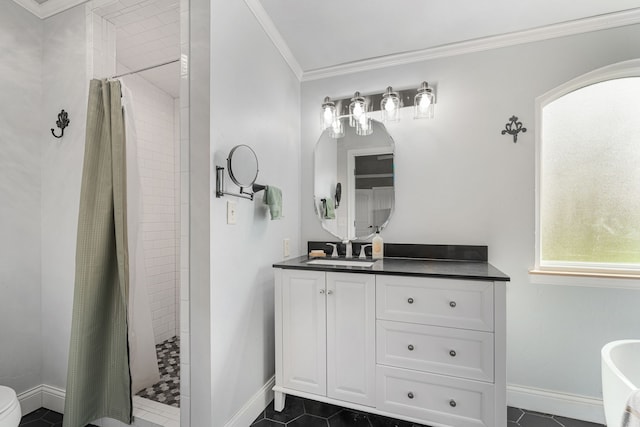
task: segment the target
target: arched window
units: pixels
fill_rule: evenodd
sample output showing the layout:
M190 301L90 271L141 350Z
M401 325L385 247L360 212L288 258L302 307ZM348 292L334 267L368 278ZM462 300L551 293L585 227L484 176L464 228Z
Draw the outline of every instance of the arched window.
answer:
M536 269L543 270L602 272L630 272L640 275L640 59L606 67L578 78L540 97L536 102L537 152L537 250Z

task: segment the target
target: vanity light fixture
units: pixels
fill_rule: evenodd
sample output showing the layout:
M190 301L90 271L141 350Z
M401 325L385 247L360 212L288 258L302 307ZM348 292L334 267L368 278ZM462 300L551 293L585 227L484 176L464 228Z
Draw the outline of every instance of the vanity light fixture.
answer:
M401 105L401 101L399 96L397 92L394 92L390 85L386 90L382 97L382 100L380 105L380 109L382 113L382 118L383 122L399 121L399 112Z
M431 119L434 117L434 110L435 98L431 88L429 88L427 81L423 81L421 85L417 90L418 92L415 97L414 102L414 119L426 118Z
M425 80L417 90L413 89L400 90L394 91L390 85L385 92L369 95L362 95L357 90L351 98L333 100L329 97L325 97L322 104L321 117L322 130L328 130L331 137L336 139L344 136L344 128L341 119L348 118L350 127L355 128L356 135L363 136L372 134L373 130L370 116L370 112L381 111L382 120L385 122L400 121L400 108L414 106L414 118L434 118L434 106L436 102L434 90Z

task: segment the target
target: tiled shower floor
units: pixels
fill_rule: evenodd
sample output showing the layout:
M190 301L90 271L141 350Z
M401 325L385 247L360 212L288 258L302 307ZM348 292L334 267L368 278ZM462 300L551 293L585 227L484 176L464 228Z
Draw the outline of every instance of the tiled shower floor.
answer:
M156 349L161 380L151 387L138 391L135 395L164 404L176 407L180 407L180 344L179 337L174 337L156 345Z

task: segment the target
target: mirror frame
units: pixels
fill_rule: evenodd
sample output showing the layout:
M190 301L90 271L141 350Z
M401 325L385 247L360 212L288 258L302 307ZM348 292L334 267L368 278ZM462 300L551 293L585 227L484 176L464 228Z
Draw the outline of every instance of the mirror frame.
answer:
M242 189L251 187L256 182L259 171L259 162L256 154L254 150L249 146L245 144L240 144L233 147L228 156L227 161L228 174L233 183ZM250 183L246 184L240 183L237 178L234 174L232 166L232 160L233 156L237 149L242 147L246 147L250 151L253 156L255 160L256 166L256 170L255 175Z

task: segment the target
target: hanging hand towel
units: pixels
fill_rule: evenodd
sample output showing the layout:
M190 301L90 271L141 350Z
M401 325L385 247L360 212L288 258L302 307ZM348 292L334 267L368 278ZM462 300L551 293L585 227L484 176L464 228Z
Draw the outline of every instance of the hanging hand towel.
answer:
M268 205L271 217L272 220L281 219L282 217L282 193L280 189L276 187L272 186L266 186L263 200L264 204Z
M640 427L640 390L637 390L631 394L628 399L624 414L623 413L622 427Z
M333 199L329 198L327 198L325 203L324 204L325 209L324 214L324 218L327 219L335 219L335 205Z

